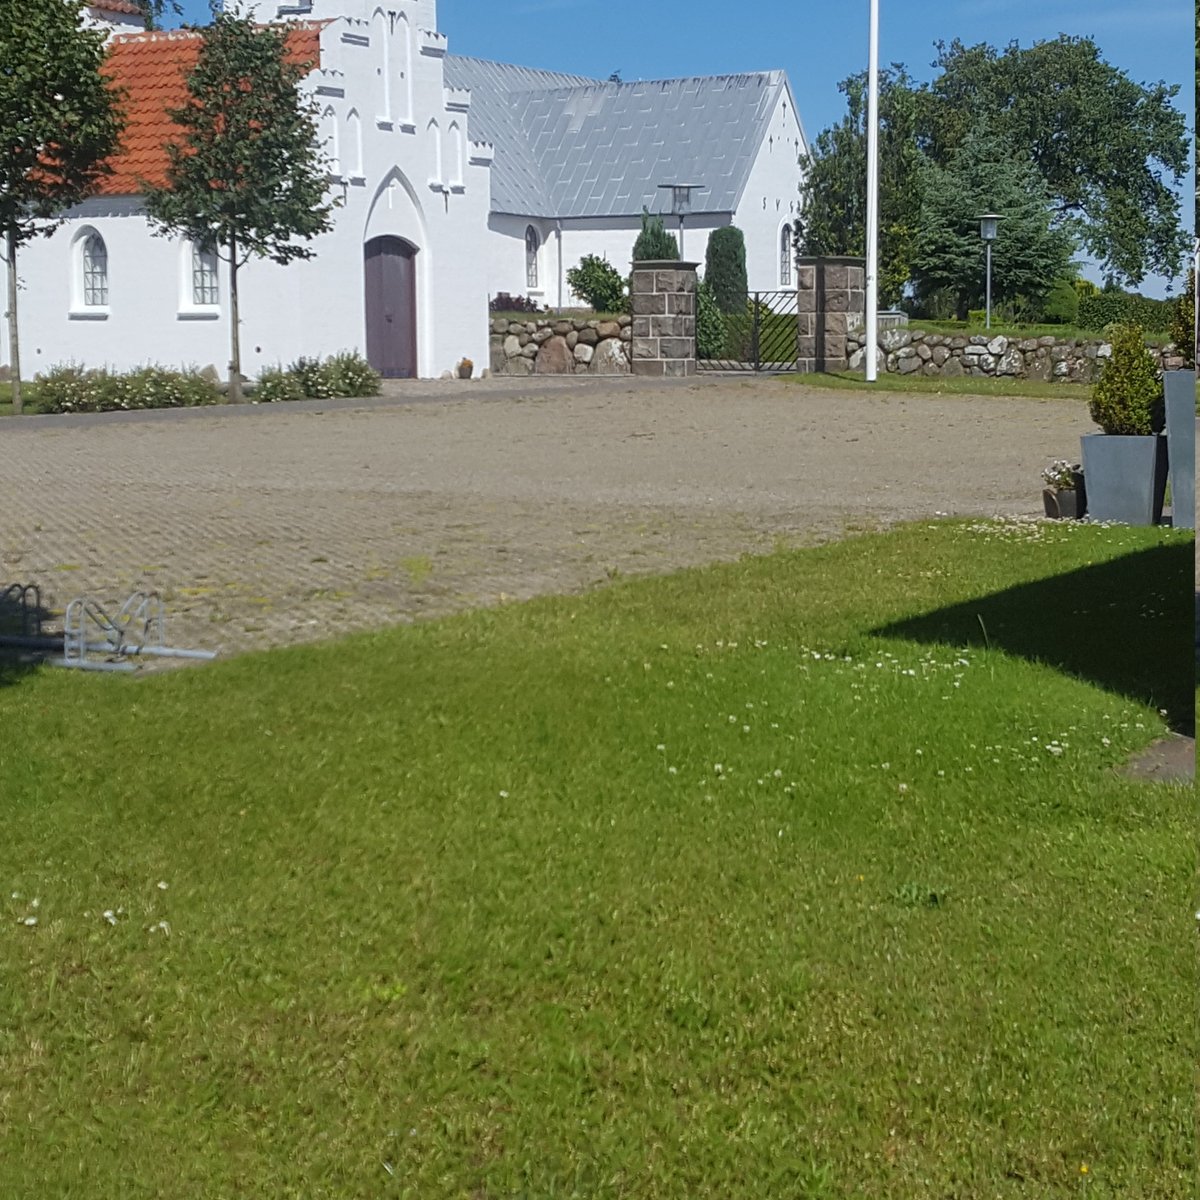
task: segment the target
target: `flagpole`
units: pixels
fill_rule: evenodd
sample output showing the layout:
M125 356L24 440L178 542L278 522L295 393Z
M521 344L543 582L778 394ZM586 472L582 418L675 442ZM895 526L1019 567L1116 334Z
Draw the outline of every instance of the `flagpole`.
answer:
M866 273L864 367L866 382L875 382L877 377L878 317L878 226L879 222L878 135L878 80L879 68L878 53L879 15L878 0L870 0L867 127Z

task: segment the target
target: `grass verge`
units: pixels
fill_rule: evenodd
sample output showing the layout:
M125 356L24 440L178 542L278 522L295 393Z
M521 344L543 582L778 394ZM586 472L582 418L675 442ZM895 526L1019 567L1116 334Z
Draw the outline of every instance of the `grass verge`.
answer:
M1011 396L1051 399L1091 400L1091 385L1056 383L1014 378L974 377L948 378L922 376L918 374L881 373L876 384L866 384L862 370L840 372L799 374L786 376L800 386L852 390L878 390L892 392L954 395Z
M1192 710L1192 542L1180 532L987 521L925 526L789 553L135 681L45 673L0 677L4 838L0 936L0 1177L12 1197L548 1197L1068 1197L1174 1200L1194 1194L1193 796L1188 789L1127 784L1111 768Z

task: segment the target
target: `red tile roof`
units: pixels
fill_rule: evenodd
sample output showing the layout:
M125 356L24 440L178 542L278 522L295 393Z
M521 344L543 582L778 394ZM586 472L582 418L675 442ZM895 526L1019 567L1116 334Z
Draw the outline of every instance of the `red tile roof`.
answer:
M143 15L143 10L131 0L87 0L88 7L107 12L128 15Z
M122 107L126 120L121 153L112 160L113 173L103 179L97 191L103 195L134 195L140 193L142 181L158 186L165 184L168 164L165 144L180 139L181 133L166 114L169 109L182 107L186 100L186 77L196 63L201 43L199 32L179 30L121 35L111 39L105 71L123 92ZM323 23L307 22L292 25L287 40L292 61L317 66L320 58L319 36ZM120 3L124 0L106 0L107 4Z

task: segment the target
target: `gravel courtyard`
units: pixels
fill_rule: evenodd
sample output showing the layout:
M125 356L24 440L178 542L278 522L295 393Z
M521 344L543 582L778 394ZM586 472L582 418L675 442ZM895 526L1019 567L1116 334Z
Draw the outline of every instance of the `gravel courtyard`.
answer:
M862 393L809 389L781 380L706 377L669 384L623 380L394 383L380 399L179 412L5 419L0 428L0 583L37 583L52 610L83 593L111 603L135 588L158 589L167 599L169 641L226 653L305 640L544 593L581 591L617 578L816 542L932 515L1039 513L1041 469L1050 458L1078 456L1078 436L1092 427L1083 402Z

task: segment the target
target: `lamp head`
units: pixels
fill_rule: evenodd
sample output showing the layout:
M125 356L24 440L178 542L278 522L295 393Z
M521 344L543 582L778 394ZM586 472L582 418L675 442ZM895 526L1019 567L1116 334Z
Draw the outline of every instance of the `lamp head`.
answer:
M991 213L985 213L978 216L981 238L986 242L994 241L997 236L998 221L1004 218L1001 214Z

